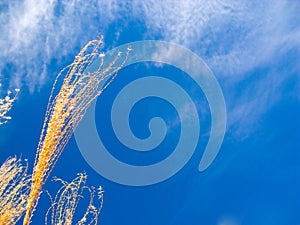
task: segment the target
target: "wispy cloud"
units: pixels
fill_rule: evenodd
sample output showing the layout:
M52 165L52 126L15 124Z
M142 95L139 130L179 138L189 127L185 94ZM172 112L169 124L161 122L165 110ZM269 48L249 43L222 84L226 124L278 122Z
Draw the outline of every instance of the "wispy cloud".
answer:
M271 2L251 2L212 0L213 1L170 1L161 2L153 1L148 1L142 4L142 8L146 17L146 21L149 31L155 34L159 33L165 40L173 41L190 48L204 58L217 74L228 76L236 75L239 76L243 73L265 61L270 59L281 47L288 48L299 46L300 42L299 17L297 12L300 8L299 4L285 1Z
M147 27L147 37L160 35L162 39L176 42L190 48L204 58L213 69L217 75L230 76L237 76L242 80L242 74L273 56L281 48L292 48L300 44L300 35L297 11L300 7L298 3L289 3L284 1L265 3L215 0L209 1L163 1L159 2L154 0L145 2L137 1L125 1L121 3L110 0L105 0L98 3L93 3L82 1L70 1L66 2L54 0L49 1L43 0L38 2L31 0L27 0L22 3L13 1L1 4L0 25L2 32L0 40L0 46L2 50L0 54L1 60L0 69L6 68L8 64L17 65L14 72L14 83L19 83L23 80L32 85L43 85L47 71L47 65L51 63L51 59L59 59L69 53L73 53L75 48L82 44L97 32L102 31L111 23L120 18L125 20L131 17L143 19Z
M18 87L27 86L33 91L43 86L48 78L57 74L49 74L49 65L55 61L59 61L64 57L74 54L78 48L90 39L95 38L101 28L101 24L91 23L97 15L99 6L96 3L92 4L85 1L72 1L64 2L52 0L51 1L43 0L41 1L27 0L22 2L18 1L6 1L6 3L1 3L0 26L1 31L0 42L0 79L10 83L11 86Z
M227 98L236 97L229 102L229 124L234 124L246 117L250 121L254 121L280 98L282 83L300 70L299 66L292 65L290 69L283 74L275 69L269 70L259 78L257 82L243 90L238 89L241 83L257 76L253 71L260 67L270 67L275 62L286 56L287 52L297 48L299 57L300 35L300 20L299 16L300 4L296 1L279 1L273 2L225 0L197 1L190 0L180 1L167 0L163 1L150 0L145 2L136 0L127 1L105 0L91 3L90 1L72 1L44 0L38 1L26 0L21 3L17 1L9 1L0 4L0 29L2 33L0 37L0 78L3 84L9 82L11 86L16 87L28 86L32 92L41 87L55 76L49 68L57 62L61 63L66 57L74 55L81 46L99 32L105 33L112 23L121 21L121 26L114 30L115 40L108 40L112 43L116 42L130 20L136 19L142 22L146 28L144 38L157 38L178 43L187 47L202 57L220 80ZM275 92L278 97L272 97Z
M297 52L295 57L300 57L300 19L299 14L300 4L293 1L259 2L224 1L220 0L204 1L166 1L162 2L152 1L142 4L149 31L154 35L160 34L163 39L175 42L184 45L200 55L214 72L223 87L228 107L228 125L230 130L240 138L245 137L250 133L255 131L254 126L261 116L277 102L281 100L287 90L282 87L285 82L300 72L299 67L296 63L287 66L285 70L279 69L284 65L275 65L280 61L286 59L288 52L293 50ZM257 70L265 69L264 73Z

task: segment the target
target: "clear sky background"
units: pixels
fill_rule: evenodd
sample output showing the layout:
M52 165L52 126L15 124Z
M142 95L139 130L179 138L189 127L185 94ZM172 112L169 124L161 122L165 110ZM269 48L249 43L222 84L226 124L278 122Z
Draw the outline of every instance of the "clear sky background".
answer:
M197 169L199 162L206 145L210 128L209 109L203 94L185 74L168 65L160 67L155 64L140 64L124 68L110 86L97 100L96 119L98 131L105 144L114 156L126 162L137 165L147 165L167 157L177 143L180 127L176 111L166 102L155 98L142 100L133 108L130 121L134 134L143 139L150 133L147 129L149 118L160 115L169 125L168 135L162 146L149 155L136 154L122 145L113 133L110 122L110 113L112 101L122 87L135 79L150 75L166 77L180 84L198 104L199 116L203 118L199 143L193 157L179 173L164 182L144 187L134 187L117 184L104 178L94 171L83 158L73 137L69 142L51 175L70 181L80 172L86 171L88 175L88 185L103 186L105 193L104 207L100 216L100 224L145 225L159 224L170 225L300 225L300 219L300 118L300 75L300 1L224 1L220 0L204 1L108 1L32 1L2 1L0 3L0 64L1 98L8 89L21 88L20 94L10 114L14 118L0 128L0 162L3 163L8 156L15 155L28 159L31 172L48 99L53 82L59 71L73 61L75 55L89 40L94 39L101 33L104 37L103 52L122 44L142 40L163 40L176 43L189 49L201 57L214 73L223 91L227 109L227 130L221 151L211 166L201 174ZM43 224L45 211L49 205L49 198L44 193L31 224ZM44 188L53 192L60 186L49 179Z

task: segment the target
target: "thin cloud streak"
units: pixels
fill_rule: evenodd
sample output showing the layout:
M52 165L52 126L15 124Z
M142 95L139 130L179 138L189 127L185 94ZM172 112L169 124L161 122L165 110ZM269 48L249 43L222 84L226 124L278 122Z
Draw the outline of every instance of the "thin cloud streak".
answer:
M205 1L171 1L158 3L154 0L143 4L143 8L149 30L154 34L159 34L166 40L185 45L195 52L204 59L219 80L224 90L228 108L228 130L236 137L243 139L256 130L258 121L270 108L284 97L286 91L284 87L285 82L300 72L298 65L289 65L289 70L278 71L279 66L274 64L287 57L288 52L296 48L300 57L300 20L299 16L300 4L286 1L272 2L247 2L214 0L209 2ZM257 69L266 68L266 73L257 74ZM248 80L248 85L243 89L239 88Z
M300 34L296 11L300 8L299 4L282 1L275 3L249 3L237 1L223 1L219 0L205 1L169 1L165 2L149 1L145 2L135 1L126 1L119 3L115 1L105 0L100 3L89 3L74 1L60 3L56 0L38 2L31 0L27 0L22 4L14 2L4 5L0 17L0 27L3 33L0 39L0 46L2 50L0 54L2 75L8 63L14 65L15 71L11 74L13 78L13 83L20 85L22 81L31 86L41 86L45 83L47 68L52 59L59 59L73 52L75 47L85 42L81 40L83 33L85 39L105 28L118 19L143 18L148 29L146 36L150 38L159 34L164 40L172 41L190 48L206 60L217 76L235 76L238 80L243 78L243 74L273 57L278 49L286 49L299 46ZM125 18L119 16L125 14L129 16Z
M74 1L43 0L38 2L31 0L27 0L22 3L11 1L7 3L2 3L0 17L0 28L2 32L0 39L0 79L4 83L9 81L11 88L27 86L33 93L54 78L56 74L51 74L49 68L55 62L61 65L61 61L67 57L75 54L76 48L95 36L99 31L105 33L112 23L122 24L113 28L116 35L115 40L108 40L114 45L123 31L131 20L138 20L146 26L145 39L159 38L163 40L175 42L190 49L203 58L219 80L228 102L229 129L233 128L238 123L245 123L245 116L251 125L255 121L283 97L283 83L300 71L299 66L292 65L288 72L282 73L272 63L277 62L286 57L287 52L297 48L300 56L300 20L299 16L300 4L294 1L260 2L243 2L231 0L194 1L190 0L182 1L160 1L152 0L145 2L135 0L129 1L104 0L100 2ZM242 91L237 88L247 79L255 79L260 76L256 83ZM260 75L254 74L256 68L272 67L276 68Z
M0 39L0 79L8 82L11 87L29 87L31 93L39 89L50 79L52 80L57 74L49 74L49 65L55 61L59 61L70 55L74 55L78 47L83 45L88 40L95 37L99 31L99 26L101 29L101 24L95 23L91 23L97 15L98 8L98 4L91 4L85 1L80 2L74 1L62 2L55 0L48 1L44 0L41 1L27 0L23 2L15 1L10 1L1 5L0 24L0 28L2 32Z

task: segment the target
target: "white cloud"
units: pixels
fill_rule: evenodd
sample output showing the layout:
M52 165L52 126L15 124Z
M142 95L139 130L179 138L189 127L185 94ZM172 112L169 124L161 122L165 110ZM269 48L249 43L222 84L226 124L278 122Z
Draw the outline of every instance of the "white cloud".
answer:
M296 3L289 3L285 1L267 2L228 1L217 0L207 1L203 0L199 1L188 0L184 1L163 1L159 2L154 0L142 3L142 8L146 17L146 22L150 31L155 34L160 34L166 40L173 41L190 48L204 58L218 75L229 76L239 76L263 62L270 59L281 47L288 48L299 46L300 42L299 22L299 18L297 11L300 9L300 5ZM140 3L136 3L138 8Z
M7 3L0 3L0 29L2 33L0 37L0 79L3 83L8 82L14 87L28 86L33 91L43 86L47 81L52 80L57 73L51 74L49 70L49 65L57 60L60 69L64 66L60 62L67 56L75 55L81 46L89 40L96 37L97 33L105 31L113 21L122 20L126 26L126 21L135 18L145 23L147 29L145 38L160 37L164 40L176 42L191 49L203 58L218 78L222 81L221 86L235 93L235 99L229 108L230 124L235 124L247 117L248 121L254 121L280 98L281 86L284 80L288 80L293 73L282 74L278 71L270 71L259 79L254 88L249 88L241 93L236 89L242 81L256 75L250 72L261 66L269 65L273 60L284 57L287 51L294 49L299 49L300 43L299 15L300 5L297 1L250 1L226 0L197 1L189 0L143 1L135 0L129 1L105 0L91 3L90 1L26 0L21 3L17 1L7 1ZM114 35L120 34L122 30L116 30ZM274 98L270 97L275 93L280 96ZM299 71L299 67L290 69ZM115 39L109 41L115 44Z
M296 12L300 7L298 3L288 3L284 1L263 3L215 0L209 1L195 1L191 0L181 1L158 1L154 0L145 2L137 1L127 1L119 2L115 0L105 0L98 3L92 3L85 1L69 1L45 0L39 1L27 0L22 3L12 1L2 5L2 12L0 16L0 26L2 33L0 40L0 45L3 50L0 54L1 61L0 70L9 62L17 65L14 82L20 83L26 77L26 82L33 83L32 85L43 84L47 71L47 66L53 58L61 58L69 53L73 53L75 48L107 27L113 21L121 18L125 20L131 17L137 17L144 20L147 27L148 37L159 34L165 40L173 41L190 48L204 58L209 65L218 76L237 76L242 79L244 73L273 56L281 47L292 48L300 44L300 33L296 21L299 17ZM24 75L16 75L20 73Z
M54 74L49 74L49 66L55 59L59 62L62 58L76 53L78 46L81 46L92 38L96 38L101 26L97 23L94 24L90 22L98 15L98 4L91 4L86 1L73 1L63 2L55 0L48 1L44 0L41 1L27 0L23 2L15 1L10 1L1 4L0 27L2 33L0 37L0 79L10 83L11 86L16 87L28 86L31 91L38 89L43 86L49 77L54 77L58 71Z
M157 1L153 0L142 4L148 27L154 36L160 33L163 39L179 43L188 47L204 59L220 81L226 93L228 109L228 128L240 138L246 137L250 133L255 130L254 126L261 116L285 95L282 85L294 75L300 72L298 65L283 71L276 71L279 67L272 64L286 58L286 53L296 48L299 58L300 38L300 18L299 14L300 6L299 2L285 1L270 2L228 1L217 0L207 1ZM265 74L253 74L259 68L269 68L274 66L274 69L267 69ZM241 83L249 79L248 87Z

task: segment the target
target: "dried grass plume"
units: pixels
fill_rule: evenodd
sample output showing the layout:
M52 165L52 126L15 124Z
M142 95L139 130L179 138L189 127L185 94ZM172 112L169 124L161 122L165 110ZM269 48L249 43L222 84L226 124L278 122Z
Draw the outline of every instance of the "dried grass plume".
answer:
M61 179L55 178L55 181L60 181L63 185L58 191L54 199L51 199L52 203L51 207L49 209L45 218L45 224L58 225L70 225L74 224L83 225L94 225L98 224L98 219L103 203L103 192L101 186L98 189L97 197L99 198L95 199L95 189L85 186L87 178L87 175L84 173L80 173L72 182L68 183ZM90 200L86 210L81 219L75 223L74 219L74 215L78 206L80 200L84 195L84 190L87 190L90 196ZM50 220L48 222L48 216Z
M27 161L25 166L22 164L22 160L15 157L10 157L4 162L0 168L0 225L11 225L16 224L25 211L28 200L30 188L30 179L31 177L26 174L28 168Z
M104 61L105 55L99 51L102 43L102 39L94 40L87 43L75 58L74 62L61 71L55 81L49 100L45 118L37 150L32 178L32 183L30 195L23 224L28 225L30 221L36 206L44 184L76 127L84 115L91 102L97 98L108 85L112 82L116 75L127 59L130 49L129 47L126 53L118 52L114 59L108 63ZM106 85L101 88L100 83L107 81ZM63 84L59 84L61 79Z

